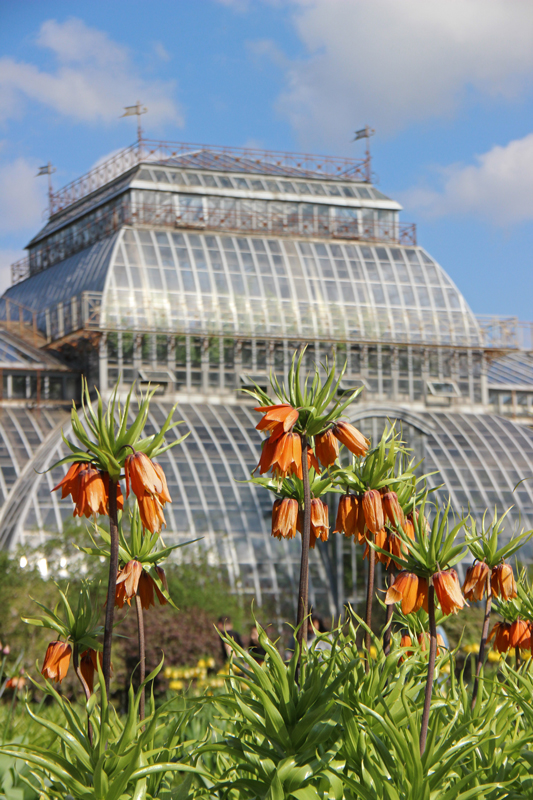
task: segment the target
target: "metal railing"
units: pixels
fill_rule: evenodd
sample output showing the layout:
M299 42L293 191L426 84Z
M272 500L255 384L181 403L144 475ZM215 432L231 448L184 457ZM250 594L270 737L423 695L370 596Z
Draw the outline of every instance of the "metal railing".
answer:
M84 226L78 225L75 230L67 229L61 238L35 250L32 255L14 263L11 268L12 284L16 284L80 251L115 232L124 225L135 226L152 225L174 229L199 229L257 235L328 238L334 239L392 243L413 246L417 245L416 224L378 221L374 222L342 219L328 220L319 216L301 214L292 216L288 211L245 212L240 209L226 210L212 210L205 214L192 209L177 213L172 205L137 204L132 212L130 204L124 203L120 208L116 207Z
M508 317L489 315L477 315L476 318L481 329L485 346L493 348L512 349L522 350L532 352L533 350L533 322L520 321L517 317Z
M9 298L2 297L0 300L0 327L13 333L24 339L32 344L36 347L41 347L44 343L42 334L39 329L38 318L37 312L16 301Z
M235 172L263 173L312 178L322 177L370 182L370 159L355 160L346 158L246 148L241 148L151 140L144 140L123 149L82 176L50 195L50 217L77 202L143 161L151 161L171 164L173 160L181 159L183 167Z

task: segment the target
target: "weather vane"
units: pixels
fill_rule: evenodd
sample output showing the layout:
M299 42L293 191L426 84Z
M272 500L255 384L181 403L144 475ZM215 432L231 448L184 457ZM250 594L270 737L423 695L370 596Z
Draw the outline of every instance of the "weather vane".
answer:
M124 107L126 112L120 117L134 116L133 115L137 116L137 134L139 148L141 146L142 138L141 115L146 114L149 108L142 106L141 102L138 100L135 106Z
M371 157L369 143L370 137L375 134L375 130L366 125L365 127L359 130L355 131L354 139L352 141L354 142L364 138L367 140L366 146L365 157L366 176L369 183L371 182Z
M51 175L56 171L56 168L52 166L51 162L48 162L47 165L39 167L39 170L36 177L44 175L48 175L48 187L49 209L49 213L51 217L53 208L53 191Z

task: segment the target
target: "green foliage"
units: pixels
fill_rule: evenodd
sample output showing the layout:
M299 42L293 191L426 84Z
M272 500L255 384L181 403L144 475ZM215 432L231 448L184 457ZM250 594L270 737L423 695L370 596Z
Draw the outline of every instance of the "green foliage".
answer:
M138 413L132 424L128 428L128 418L133 390L133 385L122 408L117 398L118 382L107 408L104 412L102 397L98 394L96 412L91 401L87 383L84 379L82 393L82 404L85 427L74 406L71 412L71 421L73 433L80 445L70 442L63 434L63 440L72 453L56 463L50 469L63 464L73 462L91 462L99 469L108 473L113 480L118 481L126 458L133 448L153 458L182 442L187 435L167 445L164 442L164 435L182 422L171 422L176 406L173 407L159 432L144 439L140 439L148 417L150 401L157 388L148 391L140 400Z
M100 611L98 607L93 605L89 587L87 583L83 582L79 587L76 610L73 610L66 594L58 587L60 598L53 611L39 601L34 601L45 613L37 617L22 617L23 621L28 624L53 630L58 636L70 641L81 650L86 648L99 649L100 645L97 639L103 632L103 626L99 624ZM60 617L59 610L62 605L63 613Z
M133 800L172 797L165 788L172 773L199 772L195 767L172 760L180 740L180 730L188 716L183 713L178 721L165 720L165 706L156 710L152 696L151 710L143 722L139 722L138 711L142 688L154 679L162 664L157 669L149 675L137 693L130 686L127 715L121 719L107 701L102 673L99 667L101 706L97 704L97 695L93 695L87 705L94 736L92 745L85 724L76 708L47 682L45 690L61 710L63 718L59 724L28 709L29 716L56 737L60 745L58 751L32 743L0 747L0 754L24 760L31 768L30 785L38 787L44 798L60 800L70 796L83 800Z
M526 531L512 538L504 545L498 547L500 538L504 532L505 519L511 508L498 518L495 510L492 521L489 525L485 525L486 511L483 517L480 531L478 532L476 521L472 516L465 525L465 543L473 557L480 562L485 561L491 569L507 559L511 558L533 535L533 531Z
M338 398L341 381L347 367L346 362L340 372L339 377L335 381L336 364L334 359L331 369L327 363L322 367L326 374L325 382L322 381L319 367L315 364L314 375L309 386L309 376L303 379L300 371L306 348L302 348L299 355L295 350L288 375L288 382L280 384L276 376L271 372L270 381L273 392L281 403L287 403L300 412L294 430L302 435L315 436L321 433L342 416L345 411L362 390L362 386L353 391L343 392L341 398ZM255 390L242 390L251 396L263 407L271 405L272 399L254 382Z

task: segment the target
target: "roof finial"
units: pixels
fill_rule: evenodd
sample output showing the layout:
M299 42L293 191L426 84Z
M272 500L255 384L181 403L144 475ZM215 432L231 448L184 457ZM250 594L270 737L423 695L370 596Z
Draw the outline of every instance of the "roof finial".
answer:
M138 100L135 106L124 107L126 112L120 118L135 115L137 116L137 142L140 153L142 146L142 135L143 133L141 125L141 115L146 114L149 108L142 106L141 102Z
M360 139L366 138L365 164L366 172L366 178L367 182L371 183L372 174L371 167L371 157L369 143L370 137L375 134L375 130L366 125L363 129L355 131L354 139L351 141L356 141Z
M49 210L49 215L51 216L53 212L53 190L51 176L56 170L56 168L52 166L51 162L48 162L47 165L39 167L39 170L36 176L48 175L48 188Z

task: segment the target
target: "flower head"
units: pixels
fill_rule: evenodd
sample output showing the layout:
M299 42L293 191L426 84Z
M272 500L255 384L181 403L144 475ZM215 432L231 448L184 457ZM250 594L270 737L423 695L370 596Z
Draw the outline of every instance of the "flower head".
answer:
M327 468L333 465L338 457L339 453L339 444L337 439L331 430L327 430L327 431L314 437L316 455L323 467Z
M71 646L66 642L54 641L49 644L45 656L41 672L42 675L49 680L61 683L67 673L70 661L72 650Z
M398 499L396 492L388 491L383 494L381 498L384 513L386 518L392 526L399 527L403 527L405 521L404 514Z
M467 570L465 580L462 589L466 600L478 602L482 599L486 591L486 584L490 569L486 563L478 561Z
M524 650L530 649L531 645L531 628L527 621L521 619L517 619L510 625L509 636L509 643L511 648L515 648L517 647Z
M154 464L148 456L137 450L126 457L124 467L126 483L126 497L129 497L131 484L131 489L139 500L146 493L160 497L163 491L163 484Z
M510 564L504 563L493 568L491 576L491 586L492 592L496 597L500 597L506 601L517 597L517 589L512 568Z
M5 686L6 689L12 689L16 690L23 689L27 683L27 679L21 674L21 675L13 677L7 680Z
M447 615L454 613L463 608L467 604L462 594L457 574L453 568L448 570L439 572L433 576L434 588L443 613Z
M383 528L385 523L382 503L379 491L375 490L369 490L364 493L362 500L362 506L365 522L368 529L371 533L375 533Z
M321 469L314 452L312 447L308 446L307 451L307 463L309 471L312 467L317 474L317 475L321 473Z
M147 493L137 499L142 524L146 529L153 533L159 533L164 525L166 528L166 521L164 516L162 504L159 497Z
M159 588L150 574L144 570L143 570L139 581L138 592L143 610L155 605L155 597L156 597L161 606L168 603L167 599L159 589Z
M291 430L298 419L299 412L289 404L280 404L272 406L258 407L253 410L264 414L263 418L256 426L257 430L270 432L270 438L274 440Z
M79 480L78 497L73 515L80 517L84 515L88 518L96 514L107 515L108 495L106 491L103 477L103 473L87 464L79 473Z
M334 424L332 430L334 435L341 443L345 445L350 452L357 456L365 456L370 446L370 441L357 429L352 425L346 422L341 421Z
M357 520L359 509L359 503L358 499L355 495L345 494L340 497L336 519L334 533L342 533L348 537L357 535Z
M426 652L428 650L430 641L430 632L418 633L417 639L420 646L422 652ZM441 648L446 650L446 646L443 638L441 634L437 634L437 656L440 656Z
M290 498L283 498L274 500L272 512L272 536L279 539L285 538L292 539L296 535L298 514L298 503L296 499Z
M280 477L285 477L294 473L298 478L302 479L302 448L300 435L296 433L286 433L276 440L276 445L271 464L274 473Z
M93 692L94 684L94 676L97 671L97 658L102 666L103 653L98 653L93 649L87 649L80 655L80 671L91 694Z
M64 477L51 491L57 491L60 487L62 500L71 495L74 503L77 504L80 484L80 472L88 467L88 463L82 462L74 462L69 469Z
M140 578L142 571L142 566L140 562L135 560L130 560L123 568L118 571L116 584L115 605L121 609L126 601L130 605L132 599L137 593Z
M311 519L310 542L310 547L314 549L317 539L326 542L329 536L329 521L328 506L319 498L313 498L311 501Z
M388 605L401 601L403 614L408 614L416 610L419 596L419 577L414 573L406 571L402 571L397 575L394 583L388 588L384 602Z
M510 648L510 633L511 625L506 622L497 622L494 626L488 638L489 643L494 638L494 649L500 653L506 653Z

